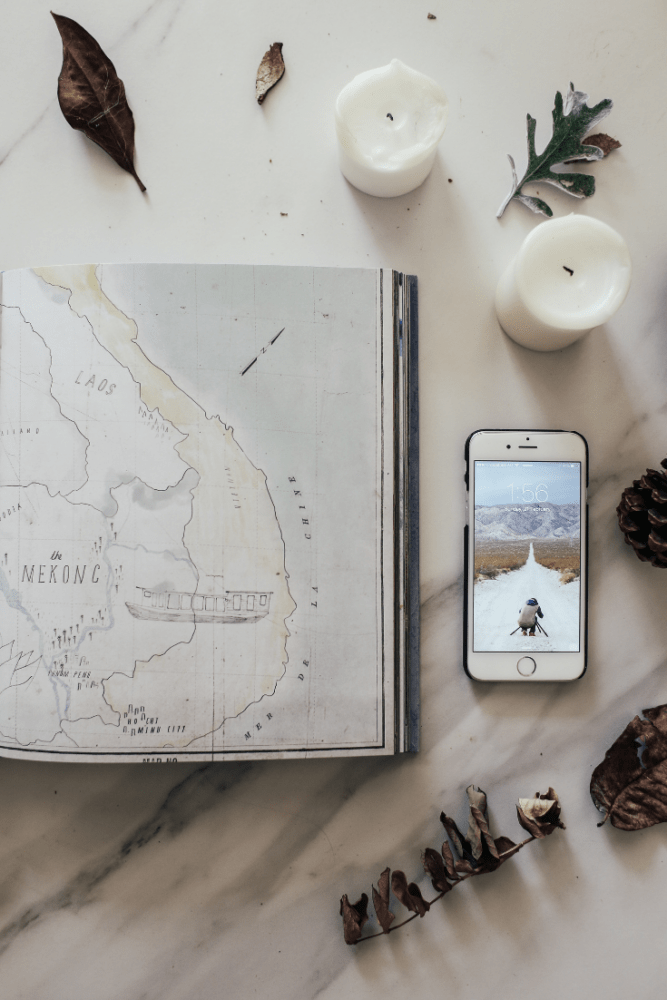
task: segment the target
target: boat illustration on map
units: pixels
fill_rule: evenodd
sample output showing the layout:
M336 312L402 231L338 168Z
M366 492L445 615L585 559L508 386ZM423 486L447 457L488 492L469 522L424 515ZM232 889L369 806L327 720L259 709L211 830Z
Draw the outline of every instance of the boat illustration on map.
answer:
M139 593L137 602L126 602L126 607L136 619L182 622L231 624L257 622L268 614L270 607L272 592L250 591L226 591L221 594L206 595L172 591L154 591L137 586Z

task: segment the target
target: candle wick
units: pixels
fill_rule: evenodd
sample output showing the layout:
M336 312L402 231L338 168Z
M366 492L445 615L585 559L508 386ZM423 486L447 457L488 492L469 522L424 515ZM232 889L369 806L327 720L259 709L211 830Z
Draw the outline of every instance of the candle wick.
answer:
M564 265L563 264L563 269L567 271L570 275L571 276L573 276L574 271L570 268Z
M391 113L387 113L386 117L393 121L393 115Z

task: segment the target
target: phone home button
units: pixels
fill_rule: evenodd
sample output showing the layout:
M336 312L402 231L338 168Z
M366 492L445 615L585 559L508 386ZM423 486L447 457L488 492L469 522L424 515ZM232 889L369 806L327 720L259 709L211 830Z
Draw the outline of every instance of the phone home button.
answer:
M536 662L532 657L524 656L517 661L517 671L523 676L527 677L532 675L536 669Z

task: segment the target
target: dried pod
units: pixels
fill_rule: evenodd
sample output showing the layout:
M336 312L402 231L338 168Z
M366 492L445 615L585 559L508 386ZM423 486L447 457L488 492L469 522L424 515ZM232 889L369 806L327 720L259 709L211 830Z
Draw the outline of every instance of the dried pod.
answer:
M623 491L620 503L616 509L620 528L624 534L626 543L633 547L638 558L643 561L648 561L658 567L667 567L667 473L647 468L646 474ZM667 459L663 459L661 465L663 469L667 469Z

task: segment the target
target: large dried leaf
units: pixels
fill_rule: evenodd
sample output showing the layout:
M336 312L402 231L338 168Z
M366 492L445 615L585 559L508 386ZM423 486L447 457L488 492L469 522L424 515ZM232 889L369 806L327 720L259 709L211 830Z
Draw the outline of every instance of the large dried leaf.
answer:
M404 872L397 870L392 873L391 880L392 890L401 903L410 911L418 914L422 918L430 908L430 903L423 899L421 892L415 883L408 884Z
M372 886L373 902L377 917L384 933L388 933L391 924L394 920L395 916L389 909L389 891L390 869L388 866L382 873L378 881L378 889Z
M343 895L340 902L340 913L343 917L344 937L346 943L351 945L357 943L361 936L362 929L368 918L367 912L368 898L367 894L363 893L360 899L355 904L350 904L347 895Z
M644 719L636 715L606 753L604 761L597 766L592 775L590 789L594 804L604 815L601 825L609 819L616 828L629 831L646 828L667 820L667 704L643 710Z
M285 71L285 66L282 54L283 42L274 42L264 55L257 71L256 84L256 100L261 106L267 94L281 79Z
M586 136L612 109L612 100L604 99L592 108L587 105L588 95L575 90L572 82L564 100L561 92L556 93L552 115L553 121L553 133L551 139L540 155L535 150L536 119L527 114L527 141L528 163L523 179L518 180L514 160L509 156L513 180L511 190L498 211L497 218L501 217L511 200L516 199L537 213L549 217L554 214L548 204L541 199L525 195L522 190L525 185L531 183L550 184L577 198L591 197L595 190L595 178L589 174L555 171L553 167L576 162L601 160L605 155L602 147L589 142Z
M517 808L517 814L519 822L524 829L537 839L541 839L551 834L556 828L566 829L560 818L560 806L557 795L553 788L549 788L548 792L543 795L537 791L535 798L520 798Z
M117 75L114 65L93 37L73 19L51 12L63 41L63 62L58 82L58 99L63 115L72 128L81 131L106 152L124 169L134 177L142 191L147 190L134 169L134 119L126 98L124 84Z

